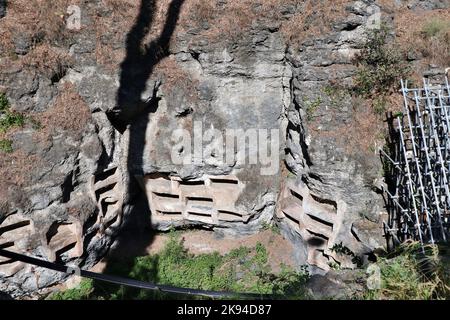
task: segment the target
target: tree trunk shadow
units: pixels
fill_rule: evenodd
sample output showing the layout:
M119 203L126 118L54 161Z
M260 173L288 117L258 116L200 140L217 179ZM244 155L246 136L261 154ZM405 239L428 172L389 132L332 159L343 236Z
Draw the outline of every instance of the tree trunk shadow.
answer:
M127 187L128 197L128 203L132 204L131 209L127 214L127 224L121 232L139 238L133 251L134 256L146 255L146 249L153 241L150 218L151 213L146 196L134 176L144 176L143 161L146 138L147 125L152 113L156 112L158 105L157 93L159 84L154 85L149 98L143 100L142 95L148 90L147 83L157 65L170 54L170 43L176 27L184 0L172 0L167 11L166 20L160 33L154 40L147 44L143 43L145 38L149 33L154 23L157 0L141 0L140 9L134 25L129 32L126 39L126 56L121 65L120 85L116 96L116 106L107 115L113 126L122 134L129 129L129 145L127 157L127 168L129 176L129 183ZM115 274L117 267L112 260L108 261L104 272L108 274ZM122 252L128 244L121 242L120 238L114 251ZM105 284L95 283L94 287L98 286L103 287Z

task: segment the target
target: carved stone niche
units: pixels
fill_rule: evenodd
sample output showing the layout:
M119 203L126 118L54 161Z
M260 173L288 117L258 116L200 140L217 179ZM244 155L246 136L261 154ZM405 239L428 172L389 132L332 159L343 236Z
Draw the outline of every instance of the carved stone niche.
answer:
M336 245L339 244L337 240L343 223L343 214L345 211L345 203L321 198L311 193L307 186L302 183L297 184L293 181L289 180L286 185L280 196L280 202L277 212L277 217L288 224L291 228L297 232L305 242L307 246L308 258L307 262L328 272L332 263L337 263L343 267L353 267L353 263L349 259L331 249Z
M69 222L65 223L57 222L53 223L46 232L36 232L34 225L32 220L17 214L12 214L5 218L0 224L0 247L9 251L25 255L31 250L40 247L46 255L49 261L55 262L61 255L65 254L70 258L80 257L83 253L83 244L82 227L79 222ZM15 262L6 258L0 257L0 276L9 277L15 274L26 267L25 263L19 262Z
M91 189L90 193L92 198L97 205L99 213L96 223L101 233L105 233L107 234L121 225L122 221L124 194L123 182L121 173L118 167L112 167L93 176L90 183Z
M152 223L167 222L179 222L188 224L193 222L202 224L213 225L219 225L229 223L247 223L250 217L247 213L239 209L236 204L245 186L237 177L232 175L220 176L204 176L198 179L190 180L184 180L175 176L170 176L167 174L155 173L143 177L143 186L147 196L152 214Z
M63 223L55 222L49 228L45 235L44 245L43 246L47 254L49 260L55 262L61 255L66 254L68 258L75 258L80 257L83 253L83 244L82 227L79 222L73 222Z
M34 227L32 221L18 214L13 214L8 216L2 221L0 223L0 248L13 252L24 254L30 249L31 238L34 233ZM6 258L0 257L0 276L4 277L8 277L12 276L24 268L25 264L21 262L15 262Z

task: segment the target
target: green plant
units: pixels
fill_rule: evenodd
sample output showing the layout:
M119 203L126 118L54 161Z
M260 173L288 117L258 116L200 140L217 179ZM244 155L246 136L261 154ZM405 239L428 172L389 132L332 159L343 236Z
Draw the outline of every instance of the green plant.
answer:
M334 86L328 85L329 86L325 86L322 90L324 93L330 97L334 96L336 92L336 88Z
M4 94L0 94L0 132L5 132L9 130L10 128L19 126L23 126L25 122L25 119L23 115L19 113L10 110L10 106L9 102Z
M12 144L12 140L2 139L0 141L0 151L7 153L9 153L13 152Z
M269 230L273 233L276 234L280 234L281 232L277 224L273 222L263 222L261 225L261 229L264 230Z
M30 117L28 119L31 125L34 130L41 130L43 127L42 123L38 120L34 118Z
M409 67L403 58L403 54L395 46L388 44L389 30L384 24L380 29L371 30L367 31L367 39L363 49L356 59L358 67L355 79L355 92L360 95L365 96L369 96L391 90L395 87L401 78L406 78L410 72Z
M2 112L6 111L9 107L9 102L5 94L1 93L0 94L0 112Z
M21 127L25 124L25 119L23 115L15 112L12 112L8 110L8 111L4 113L0 119L0 132L5 132L9 130L10 128L15 127Z
M349 92L348 88L343 87L338 85L326 85L322 90L325 95L329 98L331 107L338 108L336 107L342 106L346 99L349 95L350 92Z
M277 275L271 274L273 273L268 273L261 275L260 286L262 287L266 286L266 288L270 290L274 293L282 294L284 298L297 299L307 299L309 298L304 289L305 282L309 279L309 274L306 267L301 268L297 272L283 265L281 267L281 272Z
M425 36L429 38L437 36L443 33L448 31L450 28L450 22L440 19L436 18L432 18L425 23L422 28L422 32Z
M448 248L440 248L435 245L427 245L423 247L417 242L408 241L391 254L385 257L379 257L377 262L380 272L381 279L380 287L376 289L368 291L365 295L366 299L420 300L439 299L450 299L450 289L449 285L450 279L450 272L447 252Z
M317 99L311 100L313 101L307 99L305 100L304 101L305 109L308 122L309 121L313 120L315 112L316 112L319 107L322 103L322 99L319 97L315 98Z
M387 106L386 99L384 96L379 96L381 97L377 97L373 102L373 109L375 113L379 115L383 115L385 113L387 109L386 104Z
M339 263L332 261L333 262L329 262L328 264L331 269L337 271L341 270L341 267Z
M250 292L264 294L288 294L295 297L305 297L304 290L304 284L310 275L304 270L295 271L283 265L279 274L271 273L268 263L268 254L266 249L260 242L253 248L241 247L233 250L224 256L216 253L196 255L190 254L183 246L178 234L172 233L164 248L160 253L128 260L123 259L110 261L107 273L145 281L182 287L209 290L236 292ZM89 284L83 283L77 288L51 295L48 299L146 299L193 298L177 295L94 282Z
M78 287L73 289L69 289L61 292L57 292L51 295L48 299L55 300L80 300L84 299L90 295L94 290L94 284L93 280L89 279L83 279Z

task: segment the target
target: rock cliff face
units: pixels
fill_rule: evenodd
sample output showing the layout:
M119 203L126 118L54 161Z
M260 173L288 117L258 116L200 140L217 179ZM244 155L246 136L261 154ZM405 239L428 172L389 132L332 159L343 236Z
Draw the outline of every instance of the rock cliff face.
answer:
M198 226L238 236L257 232L267 223L275 223L298 248L297 265L309 265L311 272L324 273L333 265L353 267L373 250L384 245L382 234L383 200L376 187L382 173L376 150L384 141L375 136L377 121L345 87L351 85L356 68L352 60L364 44L365 33L380 16L390 24L396 10L375 1L339 1L342 10L332 19L329 28L311 36L315 28L289 33L285 28L298 17L308 17L308 1L288 1L263 15L263 6L249 1L246 5L255 16L251 20L240 33L235 25L222 30L224 16L238 9L225 1L216 1L212 8L177 0L139 6L139 1L74 1L81 9L81 29L65 30L67 3L57 4L50 11L63 14L53 27L38 25L37 31L13 24L14 19L28 7L11 6L5 15L4 2L0 1L0 21L3 40L0 47L0 90L5 93L13 110L28 115L25 125L2 134L12 142L13 152L0 154L0 244L9 249L50 260L89 267L105 254L124 225L144 213L154 228L161 230L184 226ZM63 275L13 262L0 261L0 290L16 296L31 293L60 281ZM448 1L397 1L396 7L411 10L448 9ZM215 13L217 20L201 19L191 24L189 19ZM229 141L235 142L225 154L220 152ZM238 161L243 152L248 154L245 162ZM199 142L208 147L196 149ZM270 143L260 150L270 136Z

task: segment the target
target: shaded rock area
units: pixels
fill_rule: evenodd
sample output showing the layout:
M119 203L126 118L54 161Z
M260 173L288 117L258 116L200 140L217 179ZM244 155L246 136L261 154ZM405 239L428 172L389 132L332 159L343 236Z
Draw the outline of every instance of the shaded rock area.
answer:
M26 115L25 124L0 135L12 143L13 153L0 152L0 244L11 250L58 262L90 268L106 255L121 229L128 224L139 224L144 233L150 228L165 231L175 228L205 228L225 237L254 235L269 224L276 224L295 249L291 260L298 267L306 264L314 276L310 285L311 293L316 297L345 296L340 291L351 282L359 289L361 282L350 273L336 276L332 267L351 268L365 264L372 250L385 246L382 232L383 200L376 183L382 178L382 168L376 151L384 142L375 136L379 122L348 90L356 70L354 59L364 44L365 30L370 29L376 12L390 24L397 8L408 10L448 9L449 1L395 1L394 9L384 7L377 1L346 1L339 4L343 9L329 29L315 34L310 21L303 21L305 38L298 38L286 31L286 22L307 14L308 7L288 2L276 8L276 17L260 14L262 5L251 6L257 17L251 20L242 34L218 29L216 23L200 16L203 11L183 1L160 1L164 9L142 6L139 0L118 7L99 1L81 1L81 29L67 30L65 23L68 18L65 7L47 8L50 16L47 24L33 22L33 27L12 25L21 10L0 0L0 88L8 99L12 111ZM66 275L9 261L0 261L0 297L24 297L62 281ZM280 142L271 152L279 156L274 161L238 163L239 149L255 128ZM237 145L231 149L231 162L213 148L225 144L226 133L233 129ZM213 0L220 21L234 3ZM172 134L180 129L190 137L189 148ZM195 138L211 148L196 154ZM254 145L248 144L242 151L258 157ZM174 154L180 159L191 159L186 163L174 163ZM45 7L40 13L40 21L45 21ZM196 17L196 23L185 22Z
M6 0L1 0L0 3L0 18L3 18L5 16L6 12Z
M306 290L312 299L322 300L333 299L350 299L355 300L361 297L366 289L367 277L368 276L361 272L347 271L330 271L326 276L318 275L313 275L309 280L306 286Z

